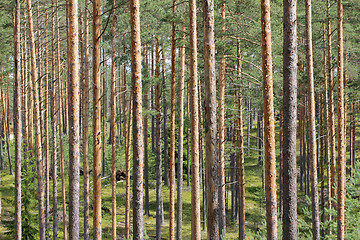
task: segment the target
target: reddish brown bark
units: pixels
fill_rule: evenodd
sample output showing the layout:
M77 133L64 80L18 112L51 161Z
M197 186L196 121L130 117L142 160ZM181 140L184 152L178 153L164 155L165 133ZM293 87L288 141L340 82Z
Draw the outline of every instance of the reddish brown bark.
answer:
M277 211L276 188L276 166L275 143L274 109L273 94L272 62L271 39L270 14L270 0L261 0L261 18L262 40L262 55L263 77L263 91L264 113L264 130L265 162L265 171L266 205L267 227L267 240L277 239Z

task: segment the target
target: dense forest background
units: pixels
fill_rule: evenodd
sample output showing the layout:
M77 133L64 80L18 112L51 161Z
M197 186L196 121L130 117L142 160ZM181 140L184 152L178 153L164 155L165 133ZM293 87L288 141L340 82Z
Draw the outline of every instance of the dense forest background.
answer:
M297 1L228 1L172 1L168 0L94 1L18 1L0 0L0 167L1 175L0 195L0 239L102 239L266 239L311 239L358 239L360 234L360 164L358 160L359 136L358 132L360 71L360 0L345 0ZM266 65L266 18L262 11L271 2L271 63ZM286 47L288 40L295 44L289 54ZM284 13L284 9L293 11L292 20ZM267 106L266 97L273 98L273 106ZM272 77L264 73L270 64ZM273 86L268 96L266 86ZM291 73L294 81L288 85ZM339 41L339 28L343 36ZM338 7L343 6L342 16ZM288 71L287 66L296 66Z

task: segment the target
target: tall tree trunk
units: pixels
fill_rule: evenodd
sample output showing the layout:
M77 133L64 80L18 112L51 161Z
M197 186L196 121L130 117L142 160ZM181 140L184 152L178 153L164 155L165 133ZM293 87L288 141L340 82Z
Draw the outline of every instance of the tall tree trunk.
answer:
M101 21L101 0L94 0L93 3L93 206L94 204L93 211L93 225L94 239L102 239L102 231L101 224L102 222L101 207L101 145L102 136L101 127L101 72L100 68L101 48L100 43Z
M297 116L297 32L296 7L297 0L283 1L284 10L283 21L284 19L283 56L284 54L283 63L283 117L283 137L285 141L282 141L283 153L283 170L280 174L282 177L282 187L283 197L282 201L283 207L283 239L297 239L297 189L296 150L296 138Z
M345 126L346 122L345 117L344 85L344 64L343 29L343 5L342 0L337 0L337 48L338 56L337 54L338 88L338 96L337 100L338 104L338 157L338 171L337 169L338 177L338 192L337 205L338 203L337 212L337 239L345 239L345 193L346 171L346 139L345 137L346 133Z
M140 29L140 9L139 0L130 0L131 22L132 64L132 81L133 103L133 117L134 115L133 124L133 238L141 240L144 238L143 233L143 142L142 103L142 93L141 70L141 52Z
M165 186L169 186L169 151L168 136L167 115L167 88L166 81L165 60L165 50L162 43L161 47L162 57L161 61L162 71L162 90L161 90L163 110L163 136L162 136L164 143L164 151L163 149L164 157L164 184Z
M329 198L331 191L330 187L331 185L330 179L329 148L328 150L329 142L329 135L328 137L329 129L329 119L328 87L328 77L327 72L328 68L327 57L327 52L326 31L326 27L324 22L323 24L323 41L324 49L323 47L324 70L324 90L323 109L323 113L322 117L323 117L322 125L324 142L324 147L323 168L325 168L325 164L327 164L327 177L326 181L328 186L327 187L327 192ZM321 181L321 189L322 187L321 196L321 205L322 209L321 222L325 225L325 203L326 199L325 192L325 169L323 169L323 174ZM321 230L321 238L324 238L326 234L324 227Z
M193 240L201 238L200 219L200 193L199 170L199 126L198 122L199 120L198 97L198 74L197 70L198 66L197 59L197 28L196 24L197 20L196 11L196 0L189 0L189 15L190 23L189 21L190 49L190 79L189 88L190 98L191 126L191 171L193 174L191 180L191 210L192 214L191 219L191 237ZM189 142L189 134L188 136L188 144Z
M163 213L162 208L163 202L162 204L163 199L162 194L162 169L161 146L161 102L160 104L161 96L161 89L160 82L158 82L156 86L155 93L155 100L156 122L156 239L161 240L161 226L163 222ZM156 38L157 43L156 44L156 64L155 77L159 80L160 78L160 46L158 38Z
M148 153L148 115L146 114L143 116L144 120L144 180L145 194L144 198L145 202L144 205L145 211L145 215L150 216L149 205L149 174ZM145 64L145 73L144 77L147 78L149 77L149 65L148 50L148 46L145 46L144 50ZM144 104L147 109L149 109L149 86L147 86L145 90L144 99Z
M116 2L113 0L112 7L112 45L112 54L111 77L111 134L112 156L111 154L112 160L112 216L112 240L116 240L116 229L117 224L116 219L116 124L115 120L116 110L116 100L115 91L116 83L115 60L115 19L116 21L115 10Z
M46 191L45 189L46 195L45 215L46 219L46 229L50 229L49 216L50 194L50 180L49 176L50 172L50 166L49 159L50 161L49 134L49 79L49 65L50 67L48 48L47 30L45 30L45 59L44 63L45 73L45 84L44 89L45 87L44 96L44 132L44 136L45 152L44 156L46 161L46 170L45 174L46 186ZM46 13L46 27L48 24L48 17L49 19L48 13ZM49 239L49 233L46 234L46 239Z
M177 22L173 21L172 26L172 38L171 61L171 99L170 122L170 175L169 184L170 182L169 212L169 229L170 233L169 235L169 239L174 240L175 238L175 107L176 75L175 77L176 71L176 23ZM177 0L173 0L173 15L175 15L176 9L175 5Z
M106 163L106 150L105 152L106 143L105 139L107 130L106 122L107 114L107 100L106 102L107 96L107 88L105 72L106 71L105 66L106 65L101 65L100 70L101 79L102 83L101 92L101 102L102 108L101 106L102 111L101 115L102 141L102 148L101 146L102 154L102 169L101 167L102 172L102 176L105 177ZM101 63L105 61L105 51L103 48L102 51Z
M52 65L52 77L50 85L50 102L51 136L52 152L51 150L52 166L53 192L53 216L58 216L57 201L57 122L58 112L56 108L56 89L55 91L56 83L56 45L55 20L56 14L55 9L56 5L54 0L52 2L52 34L51 39L52 49L51 53ZM57 234L58 226L57 217L53 217L53 239L57 240ZM59 79L57 82L59 83Z
M84 12L83 17L84 28L83 39L83 47L84 45L83 54L83 60L84 58L83 67L83 74L81 83L82 95L82 138L83 144L82 148L83 152L83 166L84 176L83 178L84 190L84 240L90 240L89 233L89 185L89 161L88 163L89 155L89 139L88 135L89 129L89 92L89 35L88 4L88 0L85 0Z
M130 125L131 123L131 116L132 111L131 107L132 103L130 97L130 105L128 109L127 97L127 93L126 72L126 65L124 62L124 69L123 67L124 75L123 73L124 80L123 78L124 88L123 104L124 108L124 123L125 145L125 155L126 175L127 173L126 179L126 183L125 216L125 237L128 238L130 237L130 179L128 176L130 173L130 157L131 131L132 129ZM125 45L124 47L124 53L125 51ZM127 119L127 113L129 117Z
M130 163L130 157L132 128L133 117L132 112L132 105L133 107L132 98L132 94L130 94L129 110L128 113L129 114L126 133L126 148L125 153L126 173L126 190L125 211L125 237L128 238L130 237L130 186L130 180L131 182L130 175L131 168Z
M237 168L238 190L239 194L238 196L240 201L239 216L239 239L245 239L245 177L244 154L244 150L243 146L244 138L243 126L242 105L242 88L237 92L238 106L238 118L237 145L238 151L237 162L238 170ZM240 80L242 71L242 62L241 60L242 56L240 46L240 42L237 42L237 79Z
M262 58L263 80L263 91L264 113L264 125L266 126L264 129L264 139L267 139L264 143L265 147L265 173L266 203L267 227L267 239L277 239L277 211L276 188L276 167L275 144L274 108L273 97L273 89L272 66L271 36L270 17L270 0L261 0L261 17L262 39Z
M21 108L22 110L21 101L21 70L20 37L20 33L21 29L20 24L20 0L15 0L14 31L14 90L14 124L15 146L15 230L15 240L21 240L22 238L21 205L22 207L21 196L21 140L22 136L21 127ZM1 203L0 205L0 215L1 213Z
M37 81L38 73L37 75L36 59L34 37L32 11L32 5L31 0L27 0L28 23L29 25L29 38L31 67L32 81L33 102L34 106L34 111L35 137L35 141L36 149L35 151L38 164L38 200L39 222L39 232L40 240L45 240L45 220L44 197L44 182L42 150L41 135L40 115L39 100Z
M319 212L318 186L317 167L316 137L316 130L315 101L314 78L313 61L312 38L312 19L311 0L305 0L306 18L306 56L307 60L306 65L307 72L308 98L308 106L307 110L309 118L309 151L310 155L309 155L311 187L312 213L312 227L313 239L320 239Z
M219 226L220 236L225 237L226 231L226 220L225 197L225 123L225 64L225 54L223 49L220 60L219 79L219 111L218 115L219 127L218 125L219 131L219 151L218 149L219 155L219 189L218 187L219 195L219 209L220 207L219 216ZM225 13L226 7L224 2L221 7L221 17L223 22L222 31L223 35L225 32ZM224 39L224 37L221 38Z
M218 195L219 178L218 167L216 161L216 104L215 54L214 25L214 4L213 0L203 0L204 34L204 69L205 91L205 131L206 167L206 181L207 203L207 239L219 239L219 220L218 216L219 212ZM193 176L197 173L193 171Z
M80 181L79 171L80 155L80 140L79 119L80 91L79 68L79 45L78 32L79 34L78 25L78 4L77 0L68 0L67 6L68 16L68 50L69 54L68 65L69 82L68 83L68 100L69 142L69 239L79 239L79 209L80 189L79 185Z
M329 125L330 133L330 162L331 168L330 166L331 174L331 196L329 192L329 199L335 197L335 193L336 189L335 190L336 174L336 155L335 157L336 151L335 146L336 142L335 137L335 118L334 95L333 71L332 42L332 35L331 24L330 7L331 5L330 0L327 0L327 37L328 59L328 72L329 94L329 117L330 121ZM331 203L331 208L336 208L336 203L330 199Z
M58 0L56 0L56 8L57 30L57 65L58 69L57 74L58 82L59 104L59 109L58 107L59 115L59 132L60 154L61 169L62 189L62 200L63 204L62 208L63 212L63 229L64 233L63 235L65 240L68 238L67 233L67 224L66 220L67 216L66 209L66 203L65 180L65 169L64 162L63 139L63 117L62 119L63 111L63 99L61 81L62 83L61 76L61 72L60 49L60 29L59 25L60 20L58 14ZM53 181L57 181L57 179L53 179Z
M179 120L178 124L179 128L178 143L178 165L177 174L178 172L177 179L177 207L176 239L178 240L182 239L182 218L183 212L182 214L183 204L182 205L183 197L183 156L184 122L184 96L185 86L184 87L185 72L185 26L182 26L182 33L183 31L181 47L179 50L180 54L180 70L178 87L179 91L178 90L179 106Z

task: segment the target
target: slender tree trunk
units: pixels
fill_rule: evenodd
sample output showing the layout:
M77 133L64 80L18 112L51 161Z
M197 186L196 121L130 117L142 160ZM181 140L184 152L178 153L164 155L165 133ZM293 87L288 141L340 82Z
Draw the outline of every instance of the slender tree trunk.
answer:
M84 47L83 56L84 61L83 64L83 74L81 83L82 85L81 89L82 89L82 135L83 144L82 148L83 152L83 166L84 176L83 178L84 190L84 240L89 240L89 204L89 165L88 161L89 157L89 139L88 135L89 129L88 124L89 126L89 35L88 4L88 0L85 0L84 14L83 17L84 26L83 43Z
M155 93L155 101L156 121L156 239L161 240L161 228L163 216L162 205L163 205L162 200L163 199L162 194L162 171L161 148L161 102L160 104L161 96L161 87L159 81L156 86ZM155 76L158 80L160 77L160 48L159 41L160 40L156 39L157 42L156 47L156 65Z
M145 215L150 216L149 207L149 174L148 153L148 115L146 114L142 117L144 117L144 180L145 194L144 198L145 202L144 205L145 211ZM148 46L145 46L144 50L145 64L145 73L144 77L147 78L149 77L149 65L148 50ZM148 97L149 93L149 86L147 86L144 96L144 104L147 109L149 109L149 101Z
M67 217L66 208L66 202L65 181L65 173L63 143L63 117L62 119L63 111L63 104L62 89L61 82L63 82L61 79L61 71L60 50L60 32L59 24L60 20L58 14L58 0L56 0L56 8L57 30L57 63L58 69L57 74L58 82L59 104L59 109L58 107L59 115L59 132L60 154L61 169L62 187L62 200L63 204L62 208L63 212L63 222L64 240L66 240L68 236L67 235L67 226L66 221ZM52 180L56 182L56 179Z
M125 210L125 237L128 238L130 237L130 177L129 179L130 171L130 156L131 136L131 129L132 131L131 124L132 111L131 107L132 103L130 96L130 105L128 109L127 98L127 94L126 73L126 66L124 63L124 96L123 100L124 112L124 123L125 145L125 149L126 181L126 189ZM127 113L129 116L129 118L127 118ZM124 53L125 51L125 45L124 47Z
M308 83L307 81L308 89L308 106L307 110L309 118L309 151L310 155L309 155L311 187L312 213L312 223L313 239L320 239L319 214L318 184L317 169L317 163L316 140L316 132L315 99L314 81L313 62L312 37L312 23L311 0L305 0L306 16L306 52L307 64L306 66Z
M1 86L2 94L2 104L4 119L4 126L6 141L6 150L7 148L9 167L10 175L13 175L13 171L11 154L10 147L10 136L9 111L9 107L8 90L5 91L6 95L6 99L5 99L3 86L2 88Z
M165 186L169 186L169 148L168 139L167 108L167 87L166 82L165 61L165 50L162 43L161 49L162 55L161 63L162 69L162 88L161 93L162 97L163 113L163 136L162 136L164 143L164 148L163 152L164 158L164 184Z
M238 150L237 163L238 169L237 173L238 183L238 190L239 194L238 196L240 201L239 216L239 239L245 239L245 177L244 154L244 150L243 146L244 138L243 126L242 105L242 88L237 92L238 106L238 117L237 146ZM241 60L242 56L240 46L240 42L237 42L237 79L240 80L242 71L242 62Z
M337 218L337 239L345 239L345 193L346 171L346 139L345 137L346 133L345 126L346 122L345 117L344 85L344 67L343 32L343 5L342 0L337 0L337 48L338 56L337 54L338 88L338 99L337 97L338 106L338 167L337 171L338 175L338 193L337 202L338 206L337 211L338 211Z
M336 155L335 157L336 151L335 146L336 142L335 137L335 118L334 95L333 71L332 54L332 36L331 24L330 7L331 5L330 0L327 0L327 36L328 58L328 70L329 92L329 111L330 117L329 115L330 123L330 148L331 182L331 196L329 192L329 200L331 197L335 197L335 193L336 171ZM336 204L333 200L330 208L336 208Z
M45 87L44 98L44 123L43 121L44 127L44 136L45 152L44 156L46 161L46 170L45 174L46 184L46 191L45 189L46 195L45 215L46 219L46 229L50 230L49 216L50 194L50 180L49 176L50 172L50 166L49 159L50 161L49 134L49 79L49 68L50 64L49 60L47 30L45 30L45 59L44 63L45 73L45 84L44 89ZM49 19L48 13L46 13L46 26L48 26L48 17ZM49 233L46 234L46 239L49 239Z
M27 0L27 6L29 30L29 37L30 51L31 55L30 57L31 63L32 85L34 111L35 137L35 141L36 149L35 151L38 164L38 199L39 221L39 230L40 240L45 240L45 225L44 192L44 182L42 150L41 137L40 113L39 102L39 98L37 82L37 76L38 78L36 63L36 59L34 39L32 5L31 0Z
M126 142L127 144L125 156L126 166L126 192L125 213L125 234L126 238L130 238L130 206L131 202L130 197L130 186L131 182L130 175L131 169L130 160L131 142L132 136L131 138L132 132L132 127L133 119L132 111L133 107L132 98L132 94L130 94L129 111L129 116L127 126L127 140Z
M297 37L296 0L289 1L283 0L284 12L284 24L283 53L284 51L283 68L284 77L283 82L283 113L284 117L283 128L283 137L285 141L282 141L283 153L283 170L281 174L283 183L282 186L283 197L282 201L283 207L283 239L297 239L297 189L296 150L296 138L297 116Z
M94 0L93 3L93 206L94 204L93 210L93 229L94 239L102 239L102 233L101 222L102 224L101 205L102 200L101 197L101 148L102 144L101 142L102 138L101 125L101 72L100 68L101 48L100 44L101 22L101 0Z
M191 126L191 171L193 174L191 180L191 210L192 214L191 219L191 237L193 240L201 238L200 219L200 193L199 170L199 126L198 122L199 120L198 97L198 74L197 69L198 65L197 60L197 28L196 24L197 20L196 11L196 0L189 0L189 16L190 20L189 24L190 42L190 79L189 88L190 98ZM189 142L189 134L188 136L188 144Z
M264 124L266 127L264 128L265 150L265 175L266 183L265 181L266 195L267 229L267 239L277 239L277 221L276 186L276 167L275 144L274 110L273 95L272 63L271 38L270 15L270 0L261 0L261 17L262 39L262 49L263 81L263 90L264 112Z
M283 134L283 127L284 119L283 121L284 112L283 114L283 109L284 108L280 109L280 115L279 124L280 128L279 139L279 145L280 151L279 158L279 218L282 219L283 219L283 196L283 190L284 186L283 175L284 168L283 163L283 149L284 151L283 145L284 147L283 142L284 139Z
M225 237L226 231L226 220L225 197L225 123L225 64L225 56L224 49L221 55L219 74L220 74L219 83L219 111L218 115L219 121L219 147L219 189L218 187L219 193L219 209L220 207L219 216L219 226L220 236ZM222 21L225 21L225 13L226 7L224 2L221 7L221 15ZM222 33L225 34L225 23L223 23L222 29ZM221 38L224 39L224 37Z
M116 2L113 0L112 19L112 54L111 77L111 134L112 156L112 211L112 240L116 240L116 228L117 224L116 219L116 124L115 120L116 110L116 100L115 91L116 83L115 60L115 20L116 22L115 10Z
M55 1L53 0L52 3L52 35L51 37L52 41L52 50L51 54L52 64L52 77L50 85L50 101L51 137L52 149L51 153L52 163L52 168L53 190L53 216L58 216L57 201L57 121L58 113L56 107L56 92L55 88L56 82L56 49L55 20L56 15L55 8ZM53 239L57 240L58 221L57 217L53 217Z
M169 181L170 185L169 210L169 229L170 233L169 235L169 239L174 240L175 238L175 107L176 75L175 77L176 71L176 22L174 21L172 25L172 38L171 61L171 99L170 122L170 177ZM176 9L175 5L177 0L173 0L173 15L175 15Z
M21 108L22 110L21 101L21 68L20 39L21 41L20 34L21 29L20 24L20 11L21 9L20 0L15 0L14 29L14 71L15 69L14 78L14 123L15 145L15 240L21 240L22 238L21 205L22 207L21 196L21 140L22 136L21 127ZM0 205L0 215L1 213L1 203Z
M183 150L184 128L184 96L185 86L184 87L185 72L185 25L181 28L183 33L181 47L179 50L180 54L180 69L178 90L179 106L179 120L178 124L179 128L178 143L178 165L177 174L178 172L177 181L177 217L176 222L177 220L176 226L177 224L176 233L176 240L182 240L182 215L183 203L182 205L183 197Z
M324 88L325 86L323 97L324 97L323 102L323 110L321 128L323 132L322 137L324 138L323 149L324 147L323 153L324 155L322 160L323 170L321 182L321 204L322 210L321 221L324 225L326 216L325 211L326 200L325 191L325 164L327 164L327 169L330 170L329 165L330 167L329 160L329 154L328 143L329 139L328 135L329 129L329 123L328 116L329 118L328 107L328 81L327 68L328 66L327 61L327 57L326 29L325 23L323 23L323 41L324 49L323 47L324 70ZM329 197L331 191L329 187L331 184L330 180L329 171L327 171L327 177L326 181L328 184L328 189L327 193ZM322 227L321 232L321 238L323 239L326 234L325 229L326 228Z

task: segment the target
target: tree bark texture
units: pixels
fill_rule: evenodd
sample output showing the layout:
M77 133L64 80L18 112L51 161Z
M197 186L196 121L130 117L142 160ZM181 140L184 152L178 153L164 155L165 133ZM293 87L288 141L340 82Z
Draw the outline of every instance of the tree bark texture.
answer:
M197 20L196 11L196 0L189 0L189 20L190 54L190 68L189 99L190 108L191 116L191 170L192 174L191 183L191 209L192 213L191 220L191 236L192 240L199 239L201 238L200 220L200 196L199 161L199 126L198 122L199 120L198 97L198 74L197 70L198 66L197 59L197 28L196 24ZM189 134L188 136L188 144L189 142Z
M309 151L310 155L309 155L311 187L312 213L312 223L313 239L320 239L319 212L318 186L317 167L316 136L315 96L314 83L313 57L312 40L312 23L311 0L305 0L306 18L306 54L307 62L306 67L307 71L308 99L308 106L307 111L309 115Z
M170 122L170 159L169 166L170 170L169 179L169 186L170 190L169 205L169 237L170 240L175 240L175 108L176 74L176 24L175 20L172 24L172 37L171 60L171 99ZM173 0L173 13L175 16L176 9L175 5L176 1Z
M346 130L345 125L346 123L344 93L344 57L343 34L343 5L342 0L337 0L337 51L338 53L337 58L338 94L337 103L338 101L338 160L337 158L338 163L337 174L338 172L337 197L337 239L345 239L345 198L346 168Z
M68 63L68 97L69 139L69 238L74 240L79 239L79 215L80 183L79 169L80 157L80 138L79 121L80 91L79 68L79 42L78 35L79 31L78 26L78 4L77 0L68 0L67 6L68 16L68 50L69 54Z
M93 233L94 239L102 239L102 231L101 200L101 142L102 138L101 125L101 80L100 63L101 53L100 44L101 22L101 0L94 0L93 3L93 207Z
M184 84L185 74L185 42L184 44L185 36L185 26L183 26L182 29L183 34L182 39L182 44L180 50L179 49L180 55L180 69L178 89L179 89L178 93L179 103L179 120L178 124L179 128L178 143L178 165L177 174L178 172L177 179L177 202L176 237L177 240L182 240L182 212L183 204L182 206L183 194L183 188L182 190L183 184L183 155L184 123L184 94L185 88Z
M216 124L217 120L216 111L216 86L215 63L215 52L214 29L214 4L213 0L203 0L203 7L204 15L203 13L204 35L204 70L205 92L205 138L206 160L206 173L207 211L207 239L219 239L219 222L218 213L219 215L218 193L219 180L218 165L216 159L216 149L217 131ZM192 171L193 175L199 173Z
M22 139L21 124L22 121L21 116L21 65L20 42L20 33L21 29L20 24L20 14L21 6L20 0L15 0L14 33L14 92L14 124L15 146L15 220L15 240L22 240L22 233L21 210L21 151L21 143Z
M44 184L43 163L42 152L41 131L40 116L39 97L37 80L38 76L37 71L36 60L35 45L34 41L33 20L32 5L31 0L27 0L27 11L28 15L29 35L30 55L31 67L32 93L34 110L34 114L35 136L35 154L37 159L38 171L38 195L39 227L39 232L40 240L45 240L45 220L44 197Z
M140 7L139 0L130 0L131 30L131 52L132 66L131 64L132 74L133 112L134 119L133 117L133 238L141 240L143 239L143 142L142 97L141 67L141 52L140 29Z
M283 137L284 141L282 141L283 157L283 171L282 175L283 185L282 184L283 196L282 202L283 204L283 239L297 239L297 186L296 151L296 138L297 116L297 64L298 60L297 51L297 37L296 0L289 1L285 0L283 2L284 11L283 20L284 33L283 44L283 98Z
M277 217L276 182L276 166L275 143L274 109L273 92L272 63L271 37L270 16L270 0L261 0L261 18L262 40L262 58L263 80L263 91L264 113L264 130L265 162L265 178L266 200L267 231L267 240L273 240L277 239Z

